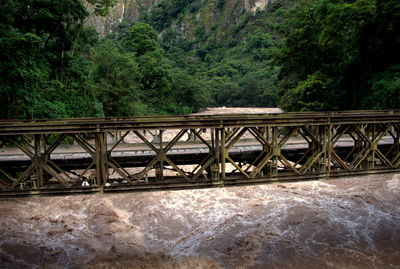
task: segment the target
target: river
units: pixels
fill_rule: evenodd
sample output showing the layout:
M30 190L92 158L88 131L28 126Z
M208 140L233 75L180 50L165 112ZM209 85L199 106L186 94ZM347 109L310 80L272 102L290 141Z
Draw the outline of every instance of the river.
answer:
M7 268L235 268L400 268L400 174L383 174L291 183L277 183L262 185L194 190L124 193L39 197L30 197L0 200L0 268Z

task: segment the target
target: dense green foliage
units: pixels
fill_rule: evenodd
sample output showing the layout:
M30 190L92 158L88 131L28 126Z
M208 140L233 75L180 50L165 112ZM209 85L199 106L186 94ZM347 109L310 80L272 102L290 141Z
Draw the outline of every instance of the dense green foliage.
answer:
M196 21L196 12L202 9L202 5L209 5L209 2L192 1L180 2L165 0L143 19L161 32L161 43L166 52L166 56L175 73L183 73L186 79L185 88L190 88L195 92L194 88L201 88L203 92L201 95L203 99L198 101L203 104L223 106L247 106L251 107L262 106L278 106L277 91L277 79L278 69L271 64L271 50L276 47L277 37L274 32L274 27L277 23L278 17L273 10L261 11L253 15L244 14L234 23L225 28L216 24L210 29L206 28L205 22ZM169 17L159 15L172 13L174 9L182 12L176 16L178 22L184 20L185 16L192 16L193 34L187 33L187 38L175 27L169 27L171 23L165 23ZM215 1L210 9L215 19L222 17L223 8L227 1Z
M400 107L399 67L400 61L400 2L396 0L312 0L293 1L276 0L265 10L250 14L244 14L226 29L221 30L219 17L223 16L221 8L227 1L215 1L213 12L215 22L219 23L208 29L201 20L194 23L193 38L185 38L171 28L168 15L175 10L181 10L181 14L175 15L176 21L186 23L184 16L199 10L199 5L208 5L197 1L193 3L165 0L148 16L144 16L147 21L162 33L163 45L173 66L186 70L193 79L202 81L212 94L217 105L238 106L272 106L279 105L287 111L309 110L313 111L355 109L391 109Z
M100 116L128 116L150 114L177 114L190 113L205 105L201 87L197 87L186 89L182 86L173 88L174 81L182 81L182 74L172 75L172 67L168 65L158 38L158 33L148 24L141 23L129 26L124 34L117 38L100 40L94 29L85 27L84 23L89 14L89 9L95 15L106 15L108 11L116 2L115 0L61 0L57 1L47 0L38 0L8 1L2 0L3 11L1 15L0 30L0 52L2 61L0 65L1 86L0 91L0 119L29 118L58 118Z
M352 1L338 0L334 1L320 0L318 1L301 1L294 7L286 12L285 21L280 28L281 32L286 38L277 52L277 64L281 67L279 75L280 82L281 106L288 110L386 109L400 107L399 67L400 59L400 2L396 0L362 0Z
M1 82L0 92L1 100L0 118L58 117L67 116L82 116L90 112L84 105L93 101L94 97L90 89L85 88L86 84L78 83L87 73L84 62L77 68L76 61L81 61L80 57L73 57L72 51L77 40L77 34L82 28L82 21L87 16L87 12L81 2L72 0L52 1L2 1L2 7L0 31L1 32L0 51L2 61L0 66Z
M84 26L88 15L105 16L117 0L1 0L3 11L0 15L0 54L2 61L0 65L0 118L56 118L98 116L126 116L156 114L187 114L206 106L279 106L289 111L312 110L375 109L400 108L400 2L396 0L277 0L270 2L266 9L253 12L237 11L228 0L162 0L149 12L143 14L142 21L134 23L122 22L116 32L100 40L94 29Z

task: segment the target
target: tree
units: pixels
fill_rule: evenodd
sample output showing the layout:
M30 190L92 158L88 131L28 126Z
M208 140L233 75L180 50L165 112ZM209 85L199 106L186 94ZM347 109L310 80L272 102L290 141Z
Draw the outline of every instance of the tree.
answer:
M309 77L305 80L298 83L297 87L291 90L287 91L280 101L280 105L284 110L289 111L320 111L337 110L337 99L340 98L336 95L340 94L334 91L335 87L331 87L334 85L332 78L318 71Z
M10 0L2 5L6 12L2 17L0 24L1 38L1 48L0 55L3 60L0 66L1 84L1 118L37 118L83 116L87 115L86 111L77 107L73 109L64 109L70 107L63 101L69 100L70 105L79 103L84 100L83 95L89 96L91 92L81 88L73 87L66 96L65 76L74 60L70 53L76 33L87 13L81 1L75 0L61 0L56 2L48 0L24 0L20 1ZM57 98L54 93L61 89L65 93ZM83 79L78 73L74 76L79 80ZM75 102L62 97L76 98Z
M141 86L140 82L141 78L138 65L134 60L132 54L124 53L116 41L108 40L94 48L93 53L95 64L92 73L92 80L95 81L95 89L96 95L102 105L105 116L127 116L140 115L145 113L146 107L141 100L140 90Z
M84 26L85 20L89 14L87 7L91 5L91 11L96 15L105 15L109 9L115 4L117 0L61 0L57 1L47 0L2 0L3 11L0 15L0 56L2 60L0 67L1 84L0 93L0 118L60 118L88 116L103 114L94 95L93 88L89 77L90 63L88 59L91 47L97 42L98 36L93 30Z
M24 34L15 29L2 26L1 28L0 47L0 56L2 60L0 64L0 74L1 78L0 87L0 118L4 119L17 118L32 118L29 110L32 106L33 101L37 98L34 93L40 86L42 80L48 76L48 68L41 58L41 53L40 48L43 44L42 38L28 32Z
M169 102L171 94L172 78L170 74L170 67L164 63L164 51L158 41L158 33L149 25L142 22L131 27L127 35L122 40L122 44L126 51L131 53L131 56L138 65L138 70L140 74L140 84L143 97L152 109L161 113L166 113L165 107Z
M275 55L276 64L281 67L279 76L280 82L281 95L286 96L281 103L285 103L286 109L294 110L303 109L353 109L359 107L361 81L366 81L363 77L367 70L361 63L360 42L362 38L361 32L364 27L373 23L374 15L376 10L375 1L371 0L359 0L350 2L343 0L336 1L319 0L315 1L302 1L286 14L287 18L281 29L282 34L286 36L285 41ZM305 96L301 94L312 89L314 93L321 92L317 94L310 94L300 102L289 102L294 105L290 107L286 101L288 96ZM323 104L324 100L312 99L331 95L332 91L338 97L330 100L329 106ZM329 79L319 83L322 74Z
M130 28L128 34L122 41L124 48L129 52L134 52L136 57L140 57L148 53L152 53L152 56L159 58L162 56L163 52L158 42L158 35L156 31L149 25L144 23L138 23Z
M383 72L374 74L370 80L371 85L371 89L370 93L362 100L362 107L368 109L398 109L400 106L400 64L389 68Z
M175 114L185 114L192 113L211 104L212 104L212 98L210 88L208 84L204 81L188 74L184 69L179 68L175 68L171 71L172 75L174 87L172 92L172 96L173 104L168 110Z

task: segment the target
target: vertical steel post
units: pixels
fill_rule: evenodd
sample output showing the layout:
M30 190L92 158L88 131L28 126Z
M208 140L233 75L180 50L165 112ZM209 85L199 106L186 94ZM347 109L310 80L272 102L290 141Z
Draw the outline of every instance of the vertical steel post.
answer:
M373 170L375 163L375 155L377 148L377 144L375 140L376 140L376 124L373 124L372 127L371 147L373 148L371 148L372 154L371 152L371 157L368 162L368 168L372 168Z
M41 144L43 151L41 152L46 153L47 150L48 138L45 134L41 134L40 136ZM46 155L42 155L42 160L44 163L48 163L50 160L50 154L44 154ZM43 181L44 183L49 181L49 176L47 172L46 174L44 170L42 174L43 174Z
M321 134L320 138L320 142L322 146L323 156L323 160L321 164L320 162L320 169L319 173L324 174L326 174L327 168L327 149L326 145L328 144L327 141L327 126L323 125L321 126L320 127L320 134Z
M225 146L226 140L225 128L223 127L219 129L221 133L221 144L220 142L221 147L220 154L221 152L221 157L220 161L221 165L221 176L222 180L225 180L226 176L226 150Z
M396 146L395 145L395 150L393 156L400 156L396 154L400 154L400 129L395 128L394 127L394 132L395 136L394 141L393 141ZM400 166L400 160L398 157L393 160L396 165L397 163L397 166ZM398 161L395 160L398 159ZM400 126L398 127L400 128Z
M332 125L331 123L328 127L328 134L326 146L326 151L328 152L327 156L328 154L327 168L326 173L327 171L327 176L329 177L331 170L331 161L333 148L332 139Z
M219 170L220 156L220 145L219 134L218 129L215 128L210 130L211 134L212 134L211 139L212 137L212 145L214 157L214 164L211 165L210 171L212 175L212 179L215 180L219 180L220 168Z
M260 132L265 140L265 141L269 142L269 127L265 126L264 127L260 127ZM260 174L261 177L264 177L264 172L267 176L269 173L269 165L267 164L261 169ZM263 146L263 154L268 154L269 149L268 145L263 143L262 148Z
M272 158L271 171L271 175L272 177L276 177L278 174L278 157L277 153L279 145L278 144L278 127L275 126L271 128L272 130L272 145L274 153L274 155ZM279 150L280 152L280 149Z
M108 180L108 176L107 155L107 146L105 134L104 132L98 132L100 133L96 133L95 137L96 149L96 181L97 185L101 186L106 184Z
M40 188L41 187L44 185L43 175L43 171L41 163L42 162L41 157L42 159L41 144L41 139L40 134L35 134L34 137L34 147L35 153L33 159L35 170L36 186Z
M164 180L164 166L163 168L164 163L164 159L162 158L161 157L159 163L155 165L156 180L159 181L159 180L162 181ZM163 134L164 130L159 130L159 147L161 153L163 150Z

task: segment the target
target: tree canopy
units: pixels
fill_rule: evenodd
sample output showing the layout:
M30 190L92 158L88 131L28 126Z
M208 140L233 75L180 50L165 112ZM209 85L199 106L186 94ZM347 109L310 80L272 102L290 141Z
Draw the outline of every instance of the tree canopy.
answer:
M375 109L396 108L400 106L399 100L400 92L396 79L399 61L400 41L399 35L400 3L396 1L377 1L367 0L347 1L343 0L337 1L320 0L316 1L301 1L286 12L286 19L279 30L285 38L275 55L276 64L280 66L279 79L280 83L281 105L285 110L327 110L350 109Z
M234 14L229 1L162 0L151 10L144 13L139 22L121 22L118 31L103 37L85 23L89 16L105 16L118 0L1 0L3 11L0 15L0 119L124 116L159 114L187 114L208 106L279 106L288 111L307 111L365 109L391 109L400 108L400 2L396 0L276 0L269 3L266 9Z

